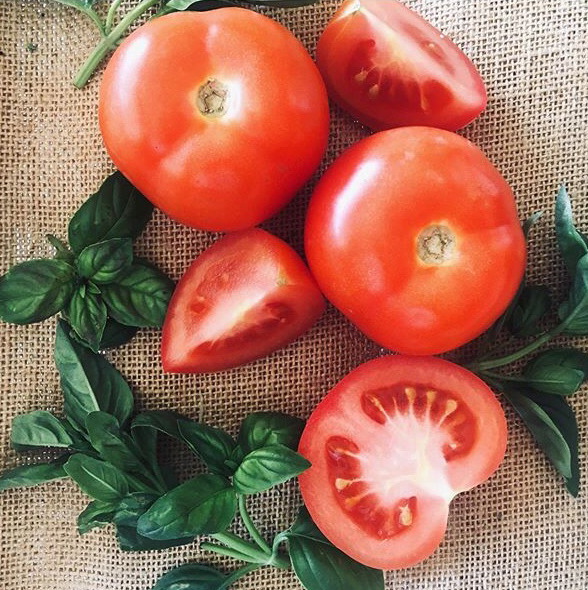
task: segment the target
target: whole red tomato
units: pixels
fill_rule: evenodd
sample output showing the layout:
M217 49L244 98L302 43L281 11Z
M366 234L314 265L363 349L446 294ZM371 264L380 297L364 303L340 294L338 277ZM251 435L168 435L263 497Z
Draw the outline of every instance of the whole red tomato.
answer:
M482 333L500 316L517 291L525 269L526 247L511 189L496 169L476 146L456 134L438 129L408 127L378 133L351 147L333 164L318 184L310 202L305 232L306 254L312 271L325 295L354 323L373 340L390 349L409 354L437 354L456 348Z
M439 545L446 529L449 504L456 495L483 482L497 469L504 456L507 437L506 420L502 409L492 392L478 377L458 365L433 357L408 357L400 355L375 359L358 367L332 389L311 415L300 441L299 450L313 465L299 477L301 491L306 505L317 526L334 545L359 562L376 568L395 569L411 566L429 556Z
M185 224L202 229L228 231L254 226L274 214L289 201L316 169L326 148L329 116L327 96L320 74L303 46L288 30L276 22L253 11L237 8L225 8L211 11L178 13L154 19L134 32L117 50L106 68L100 92L100 125L106 148L117 167L144 195L171 217Z
M423 125L455 130L468 124L484 110L487 100L484 83L471 61L453 42L414 12L396 0L347 0L336 13L319 40L317 51L317 62L332 97L361 122L377 130L406 125Z

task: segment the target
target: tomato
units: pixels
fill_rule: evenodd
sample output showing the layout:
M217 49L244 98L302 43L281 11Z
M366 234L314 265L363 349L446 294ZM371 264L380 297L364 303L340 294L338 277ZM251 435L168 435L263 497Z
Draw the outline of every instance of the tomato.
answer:
M373 135L347 150L324 175L311 198L306 224L306 252L310 267L324 294L368 336L385 347L408 354L436 354L458 347L482 333L501 315L516 292L525 269L526 247L511 189L481 151L466 139L450 132L429 128L400 128Z
M300 256L285 242L260 229L250 229L225 236L199 256L185 273L173 294L164 323L162 347L163 369L168 372L195 373L218 371L238 366L264 356L294 340L314 324L324 310L324 299Z
M466 125L478 116L486 107L487 96L483 80L467 56L449 39L415 13L396 0L347 0L333 17L319 41L317 49L317 62L332 97L362 123L377 130L406 125L423 125L455 130Z
M507 436L506 420L502 409L492 392L478 377L458 365L433 357L388 356L369 361L354 370L332 389L311 415L301 438L299 450L313 465L299 477L302 495L313 520L329 540L352 558L368 566L383 569L397 569L414 565L429 556L440 544L446 528L449 505L455 495L484 482L499 466L504 456Z
M100 91L100 125L105 145L116 166L143 194L172 218L187 225L208 230L228 231L252 227L274 214L289 201L316 169L326 148L329 116L327 95L319 72L301 43L285 28L276 22L253 11L233 7L204 12L175 13L152 20L131 34L117 50L106 68Z

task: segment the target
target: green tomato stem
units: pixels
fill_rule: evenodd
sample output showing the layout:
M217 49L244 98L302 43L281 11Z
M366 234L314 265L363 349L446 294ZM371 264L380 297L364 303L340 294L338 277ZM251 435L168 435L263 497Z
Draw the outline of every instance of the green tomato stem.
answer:
M123 0L114 0L109 8L106 19L105 24L105 33L108 34L111 32L112 27L116 13L122 1Z
M246 575L261 567L261 565L255 564L251 564L238 569L225 579L225 580L221 585L217 587L217 590L224 590L237 581Z
M271 554L271 549L255 526L246 508L246 497L243 495L239 495L238 500L239 512L247 530L260 549L266 553Z
M266 560L253 558L234 549L208 542L202 542L200 546L202 550L211 552L238 560L260 565L265 565Z
M96 68L101 62L107 54L117 43L133 22L153 6L159 2L159 0L143 0L125 15L115 27L101 41L87 59L76 75L73 82L77 88L82 88L87 82Z

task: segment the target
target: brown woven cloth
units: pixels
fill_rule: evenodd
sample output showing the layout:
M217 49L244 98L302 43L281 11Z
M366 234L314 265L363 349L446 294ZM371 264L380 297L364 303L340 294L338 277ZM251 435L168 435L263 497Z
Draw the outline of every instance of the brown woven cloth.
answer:
M531 239L530 278L549 284L560 298L567 284L561 259L557 256L552 226L553 202L558 185L565 180L571 192L578 221L588 229L588 5L586 0L417 0L408 3L462 46L486 79L490 99L488 109L466 132L500 168L514 189L522 217L540 209L547 213ZM94 27L76 12L50 1L2 0L0 10L0 272L19 261L51 253L44 234L51 232L65 238L66 221L86 197L97 188L112 167L102 145L97 122L98 74L82 92L71 85L72 74L98 40ZM584 484L579 500L572 499L512 411L508 410L510 441L504 465L488 483L458 497L453 504L447 536L435 555L416 568L387 574L387 588L423 590L585 590L588 586L588 488ZM242 417L252 410L271 409L307 416L330 387L356 365L382 352L355 330L331 308L315 328L297 342L263 360L229 372L207 376L164 376L159 363L160 332L143 330L133 342L110 356L131 382L139 407L175 409L234 430ZM200 556L197 544L160 552L125 554L118 549L111 528L79 536L74 521L89 500L69 482L0 494L0 587L4 590L148 590L162 573L179 564L201 559L230 569L237 565ZM54 321L28 327L0 326L0 468L11 467L21 461L9 447L10 422L16 414L42 408L60 412L62 400L52 357ZM157 212L137 248L176 278L215 236L182 228ZM253 506L254 518L268 535L288 526L300 501L294 484L268 493ZM311 51L337 2L325 1L306 8L270 13L289 27ZM266 227L300 249L303 217L311 186ZM367 132L334 108L330 146L324 165ZM292 575L265 568L239 584L237 588L280 590L300 588ZM582 463L585 472L588 408L585 389L572 399L580 422ZM173 446L167 454L176 465L187 465L184 451Z

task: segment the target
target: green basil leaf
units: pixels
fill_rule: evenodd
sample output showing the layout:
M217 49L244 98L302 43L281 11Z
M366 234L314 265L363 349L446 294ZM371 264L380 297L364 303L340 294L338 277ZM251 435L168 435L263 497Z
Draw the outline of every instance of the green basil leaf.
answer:
M218 590L227 577L214 568L198 564L186 564L175 568L161 577L151 590Z
M172 411L162 410L156 410L154 411L146 411L139 414L134 418L131 427L133 430L141 427L154 429L170 436L180 441L184 442L178 427L178 420L188 420L180 414Z
M54 416L49 412L41 410L37 410L27 414L16 416L12 422L11 441L14 446L22 449L25 447L56 447L69 448L74 442L59 419Z
M77 522L78 531L81 536L85 534L94 528L102 527L112 522L118 506L117 502L110 503L93 500L78 517Z
M311 521L306 510L302 509L296 523L288 532L289 553L294 571L304 587L308 590L384 590L384 579L383 572L360 564L353 560L328 542Z
M588 255L584 255L577 263L574 281L567 301L562 304L559 309L559 316L562 321L568 320L564 331L565 334L582 335L588 334Z
M531 361L525 368L523 374L527 384L535 390L548 394L561 395L572 395L577 391L584 380L585 376L582 371L572 368L560 366L544 366L535 364Z
M233 476L233 483L238 493L245 494L253 494L267 490L296 476L308 469L312 465L306 459L296 452L282 445L272 445L255 450L246 455Z
M120 172L116 172L105 180L99 190L86 201L74 215L69 224L68 235L70 246L76 254L81 253L84 248L93 244L114 238L135 238L142 232L152 215L153 207L149 201L142 196Z
M99 348L104 349L115 348L125 344L131 340L137 333L137 327L126 326L110 318L108 318L105 326Z
M531 432L537 443L558 471L567 479L572 478L572 455L570 447L559 428L539 402L539 398L519 392L515 387L505 384L504 389L504 394Z
M139 520L137 529L140 534L152 539L164 540L175 539L203 534L211 534L225 530L233 520L236 510L236 495L229 481L222 477L212 474L203 474L187 481L158 499L153 505Z
M55 253L54 258L64 261L71 265L75 265L75 258L74 254L70 251L66 243L65 243L54 235L48 234L46 237L50 243L55 249Z
M76 334L89 348L95 352L99 350L107 320L107 310L105 305L100 296L92 293L86 289L84 294L79 287L74 293L70 301L67 312L69 323Z
M84 13L86 9L90 7L99 0L55 0L56 2L72 7L76 8Z
M242 423L238 437L239 444L245 453L267 446L279 444L287 447L293 450L297 449L300 438L305 425L304 420L281 413L265 412L258 412L249 415Z
M545 351L539 354L529 362L528 368L543 367L550 367L554 366L571 368L580 371L584 374L584 379L588 378L588 354L573 348L555 348Z
M124 424L131 414L133 407L133 397L128 385L121 375L105 358L90 351L72 340L68 334L67 324L59 322L57 329L55 348L55 361L61 377L61 384L64 394L64 407L66 416L78 430L85 432L86 415L95 411L104 411L116 417L120 424Z
M229 0L169 0L166 4L164 11L166 13L173 11L195 10L202 11L225 7L238 6L237 4Z
M575 277L577 264L581 258L588 254L588 247L575 227L569 196L565 186L561 186L556 200L555 219L555 227L557 240L559 248L571 276Z
M169 548L188 544L194 541L192 537L187 538L164 540L155 540L147 538L139 534L136 528L123 525L116 525L117 537L121 550L126 552L162 550Z
M91 497L97 500L108 503L117 502L123 499L129 493L128 483L123 472L108 463L87 456L82 454L74 454L68 461L65 466L65 470L70 477L75 481L82 490Z
M113 416L104 412L99 411L92 412L86 416L86 428L92 445L99 453L102 458L123 471L138 472L144 472L146 468L138 457L138 449L135 453L134 443L130 437L125 433L121 432L117 419Z
M182 419L177 422L179 432L183 440L187 443L190 448L207 466L211 472L229 476L235 471L224 463L231 458L233 451L236 447L236 443L233 438L221 429L215 428L193 421L186 419Z
M109 315L120 323L131 326L142 327L162 327L169 302L174 289L174 283L164 274L160 271L142 264L133 264L127 270L123 277L112 283L103 285L101 289L102 295L109 311Z
M113 282L123 276L133 262L133 253L132 240L128 238L115 238L88 246L80 253L77 262L77 269L79 274L89 280L96 284L104 284Z
M537 322L551 309L551 299L549 290L546 286L526 285L522 289L517 302L513 309L509 319L509 328L512 334L523 337L537 335L540 331Z
M152 505L157 499L156 495L140 492L131 494L122 500L117 507L116 512L113 518L113 522L118 525L137 527L138 520Z
M74 269L66 261L55 259L40 259L25 262L12 267L7 273L0 277L0 319L6 322L23 325L42 321L54 315L66 306L75 288L75 278Z
M539 211L533 214L523 222L522 226L522 230L526 239L528 239L530 231L539 219L543 216L543 212Z
M51 462L28 465L23 465L6 471L0 475L0 491L11 489L26 488L61 479L66 478L67 474L64 469L64 465L70 455L64 455Z

